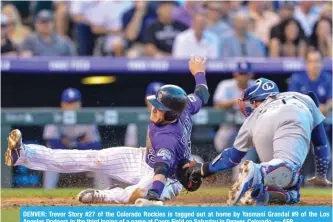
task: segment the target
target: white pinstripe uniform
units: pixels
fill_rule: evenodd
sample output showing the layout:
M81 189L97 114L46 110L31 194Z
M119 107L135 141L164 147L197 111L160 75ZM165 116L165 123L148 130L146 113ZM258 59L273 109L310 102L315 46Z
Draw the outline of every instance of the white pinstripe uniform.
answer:
M58 150L50 149L40 145L30 144L25 146L25 148L20 151L20 156L15 165L22 165L34 170L49 171L64 173L75 173L88 171L97 172L102 172L112 178L131 185L125 189L117 188L107 191L110 194L106 202L128 203L131 193L138 187L150 187L154 173L154 170L146 163L145 158L146 148L122 147L116 147L99 150ZM167 183L161 197L164 199L170 199L180 193L182 186L179 182L173 179L168 179Z

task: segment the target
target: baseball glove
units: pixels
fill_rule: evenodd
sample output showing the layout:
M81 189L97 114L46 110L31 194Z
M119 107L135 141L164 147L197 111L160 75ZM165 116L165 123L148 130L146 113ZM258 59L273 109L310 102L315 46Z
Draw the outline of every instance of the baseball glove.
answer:
M176 174L177 179L183 186L186 190L192 192L198 190L202 183L201 171L201 167L203 165L194 161L191 161L183 166L178 168Z

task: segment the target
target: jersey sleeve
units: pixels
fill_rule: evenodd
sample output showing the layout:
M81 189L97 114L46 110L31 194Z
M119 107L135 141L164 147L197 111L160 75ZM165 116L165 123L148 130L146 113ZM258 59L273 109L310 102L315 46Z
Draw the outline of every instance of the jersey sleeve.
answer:
M164 163L168 165L170 167L174 165L176 161L175 162L176 157L176 153L175 153L178 141L177 140L174 135L173 135L169 133L158 133L155 138L153 146L154 146L155 154L155 163Z
M202 100L195 94L193 93L189 95L188 96L189 101L186 108L190 113L192 115L193 115L199 112L201 108L203 105Z
M248 117L245 121L240 129L236 138L233 146L238 150L244 152L248 151L249 149L253 147L252 137L250 129L251 119L251 117Z

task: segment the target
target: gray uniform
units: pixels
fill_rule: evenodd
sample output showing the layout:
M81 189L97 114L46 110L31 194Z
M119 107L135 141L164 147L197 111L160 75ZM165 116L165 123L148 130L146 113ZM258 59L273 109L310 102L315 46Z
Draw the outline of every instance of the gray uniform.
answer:
M254 146L256 149L261 162L268 162L273 159L279 159L300 167L302 166L309 150L309 146L311 139L311 131L326 118L323 115L310 97L296 92L286 92L267 99L258 107L252 113L243 124L234 143L234 147L241 151L246 151Z

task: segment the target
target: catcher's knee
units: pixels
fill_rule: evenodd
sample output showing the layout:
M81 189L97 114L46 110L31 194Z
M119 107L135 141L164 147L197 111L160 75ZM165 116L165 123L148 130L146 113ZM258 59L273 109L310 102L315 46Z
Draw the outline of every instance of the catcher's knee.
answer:
M295 167L284 161L278 159L274 159L266 163L262 163L261 166L262 171L263 175L263 181L265 186L270 186L274 187L285 188L293 186L297 183L299 175L299 169Z

